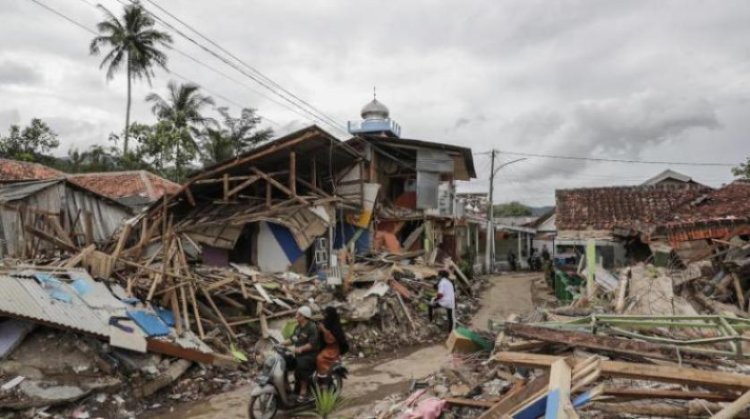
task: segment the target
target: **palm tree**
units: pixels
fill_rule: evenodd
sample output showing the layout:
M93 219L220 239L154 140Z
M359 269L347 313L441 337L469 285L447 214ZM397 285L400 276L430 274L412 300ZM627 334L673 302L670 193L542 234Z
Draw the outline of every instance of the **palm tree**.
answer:
M216 163L235 157L253 148L259 144L270 139L273 133L271 129L256 130L256 126L260 123L261 119L252 108L243 108L239 117L234 117L229 114L228 108L222 107L217 109L222 118L222 127L208 127L203 134L202 149L202 157L205 165Z
M272 134L272 129L267 129L257 131L255 130L261 119L252 108L242 108L240 118L235 118L230 116L226 107L218 108L218 110L223 119L226 134L234 149L231 157L235 157L253 148L259 144L271 138Z
M201 114L205 107L214 105L213 99L209 96L204 95L199 92L199 86L189 83L179 85L171 80L168 84L169 96L165 99L154 93L149 94L145 99L152 104L152 111L161 122L170 124L175 133L175 164L178 178L183 175L182 168L194 159L199 149L195 137L199 134L201 129L214 122L213 118L205 117Z
M118 19L114 14L99 4L107 19L98 23L97 28L100 34L90 42L90 53L97 56L103 48L109 49L101 63L99 68L107 67L106 78L111 80L124 64L127 72L127 100L123 150L123 154L127 154L128 148L131 102L132 80L145 78L150 85L154 73L153 68L157 66L166 69L167 57L159 48L169 48L172 42L171 36L167 33L154 29L155 22L144 8L138 2L125 6L122 18Z

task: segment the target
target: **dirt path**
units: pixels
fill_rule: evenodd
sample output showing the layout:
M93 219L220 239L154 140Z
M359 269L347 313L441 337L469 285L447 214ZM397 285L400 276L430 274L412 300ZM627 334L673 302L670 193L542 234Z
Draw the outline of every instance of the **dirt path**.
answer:
M343 417L354 417L368 404L384 398L389 394L406 392L412 379L422 378L438 370L449 361L449 354L444 345L439 344L420 348L408 348L379 362L353 362L348 364L351 374L344 384L344 395L348 401L348 406L344 411L338 413ZM531 282L539 274L515 274L494 277L490 279L490 285L482 296L482 307L473 320L472 327L479 328L486 328L489 319L501 320L511 313L522 314L533 310L531 291ZM246 386L229 392L217 395L203 401L178 406L168 412L164 412L148 416L152 418L165 419L207 419L220 418L235 419L246 418L250 387Z
M490 284L482 297L481 308L474 317L471 326L475 329L487 329L489 320L503 320L511 314L525 314L534 310L532 299L531 288L532 281L540 277L542 273L515 273L506 275L501 275L490 278Z

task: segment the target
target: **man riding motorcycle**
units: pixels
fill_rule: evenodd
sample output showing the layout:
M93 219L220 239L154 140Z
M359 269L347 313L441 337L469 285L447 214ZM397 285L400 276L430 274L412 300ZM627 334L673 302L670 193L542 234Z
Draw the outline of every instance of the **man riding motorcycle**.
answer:
M295 387L294 391L298 396L298 401L301 402L307 400L311 377L315 371L316 367L316 359L319 349L319 342L318 329L314 321L312 321L312 310L307 306L302 306L297 311L296 315L297 325L289 341L284 344L292 344L294 347L293 351L296 357L295 378Z

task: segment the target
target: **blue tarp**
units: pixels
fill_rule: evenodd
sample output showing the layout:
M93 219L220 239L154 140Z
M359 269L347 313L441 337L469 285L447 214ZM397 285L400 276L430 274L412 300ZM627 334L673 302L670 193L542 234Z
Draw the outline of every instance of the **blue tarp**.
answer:
M172 311L170 310L159 307L158 306L155 310L157 313L159 317L167 326L174 327L175 325L175 319Z
M169 334L170 330L167 326L156 314L140 310L136 310L132 311L128 311L127 314L148 336L164 336Z

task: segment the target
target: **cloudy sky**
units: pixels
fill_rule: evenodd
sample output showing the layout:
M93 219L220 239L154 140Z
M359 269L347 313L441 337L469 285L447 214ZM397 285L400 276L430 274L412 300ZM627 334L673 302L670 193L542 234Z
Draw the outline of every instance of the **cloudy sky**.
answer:
M651 161L737 163L750 156L750 29L750 1L554 1L550 0L370 1L186 0L154 0L164 8L337 122L359 119L359 109L371 98L373 84L407 137L472 146L480 179L467 187L481 189L488 187L489 164L487 150L500 149L499 163L514 160L524 153ZM108 134L123 129L126 84L122 75L108 82L88 50L91 34L28 0L2 0L0 12L0 134L12 123L26 124L32 117L42 117L61 135L61 155L71 146L82 148L107 141ZM669 166L578 161L531 157L498 171L496 202L518 200L536 205L553 204L555 188L639 183ZM170 54L170 70L203 86L216 96L217 104L238 110L237 104L257 108L268 126L282 133L311 123L304 112L287 105L253 81L175 33L176 48L224 74L223 76L175 52ZM97 0L38 0L92 29L102 15L94 6ZM141 82L134 90L133 120L151 122L153 118L143 98L151 91L163 93L167 82L179 76L160 71L151 86ZM731 180L729 166L670 166L714 187ZM117 0L101 0L101 4L117 13L123 7ZM145 6L177 25L148 1Z

